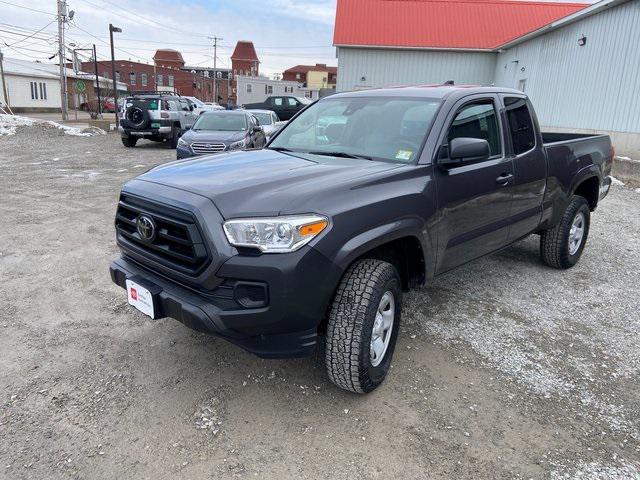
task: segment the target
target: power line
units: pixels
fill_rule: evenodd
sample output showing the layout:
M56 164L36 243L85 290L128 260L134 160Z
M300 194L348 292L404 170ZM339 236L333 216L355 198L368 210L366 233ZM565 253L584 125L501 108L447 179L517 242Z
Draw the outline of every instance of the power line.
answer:
M0 0L0 4L1 3L15 7L20 8L34 12L39 13L45 14L53 16L57 16L58 15L54 13L41 10L35 9L21 5L12 3L2 0Z
M15 42L10 45L7 44L8 47L10 47L26 40L33 37L37 34L41 32L46 28L55 22L57 20L54 20L49 23L43 27L32 34L27 36L24 38Z

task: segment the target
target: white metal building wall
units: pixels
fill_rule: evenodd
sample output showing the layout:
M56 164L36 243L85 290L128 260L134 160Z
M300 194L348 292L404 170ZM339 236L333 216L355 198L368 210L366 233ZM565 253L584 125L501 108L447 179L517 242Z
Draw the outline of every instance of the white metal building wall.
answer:
M517 88L525 81L524 89L534 104L541 124L550 127L604 131L640 133L640 1L634 0L591 16L520 44L498 55L495 73L496 85ZM586 45L580 47L577 40L586 35Z
M60 109L61 102L60 93L60 84L58 79L45 77L35 77L18 75L5 73L7 85L7 91L9 103L12 108L33 108ZM31 82L36 82L38 85L38 99L31 99ZM47 99L45 100L40 98L39 83L46 84ZM0 79L0 100L2 100L2 83Z
M423 50L409 50L385 48L338 47L338 70L337 91L345 91L368 88L374 88L397 85L442 83L451 79L458 83L487 85L492 83L495 69L496 54L481 52L466 52Z

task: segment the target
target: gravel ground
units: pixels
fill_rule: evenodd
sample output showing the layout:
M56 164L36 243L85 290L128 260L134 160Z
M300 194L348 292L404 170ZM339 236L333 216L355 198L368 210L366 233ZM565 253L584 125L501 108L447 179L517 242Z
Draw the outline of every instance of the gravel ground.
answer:
M580 264L570 271L553 271L539 263L537 237L529 238L499 253L442 276L426 288L408 295L394 364L387 382L373 394L358 397L332 387L316 359L273 361L259 359L219 339L192 332L172 319L153 321L127 307L125 292L110 283L107 264L117 255L112 221L120 185L153 165L174 159L175 153L160 144L144 143L137 149L124 149L116 135L72 138L52 129L19 126L15 136L0 138L0 434L0 478L274 478L459 478L640 479L640 348L638 344L640 283L640 193L616 185L593 217L591 236Z

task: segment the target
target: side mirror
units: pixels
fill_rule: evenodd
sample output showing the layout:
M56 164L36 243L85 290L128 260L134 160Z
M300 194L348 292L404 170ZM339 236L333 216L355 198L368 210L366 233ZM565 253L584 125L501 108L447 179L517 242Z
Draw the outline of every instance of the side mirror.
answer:
M484 139L462 137L451 140L448 150L448 154L440 156L438 164L444 167L453 167L471 163L481 162L490 158L490 147L488 142Z
M262 131L262 127L257 125L254 125L253 128L253 132L258 132Z

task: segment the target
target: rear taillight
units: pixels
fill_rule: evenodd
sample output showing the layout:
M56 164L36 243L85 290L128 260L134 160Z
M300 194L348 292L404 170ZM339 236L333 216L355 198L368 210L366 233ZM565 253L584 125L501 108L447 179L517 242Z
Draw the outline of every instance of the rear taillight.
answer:
M164 119L170 118L170 116L168 112L161 112L160 117L162 118L166 118Z
M612 145L611 148L611 156L612 160L615 159L616 155L616 151L615 146Z

